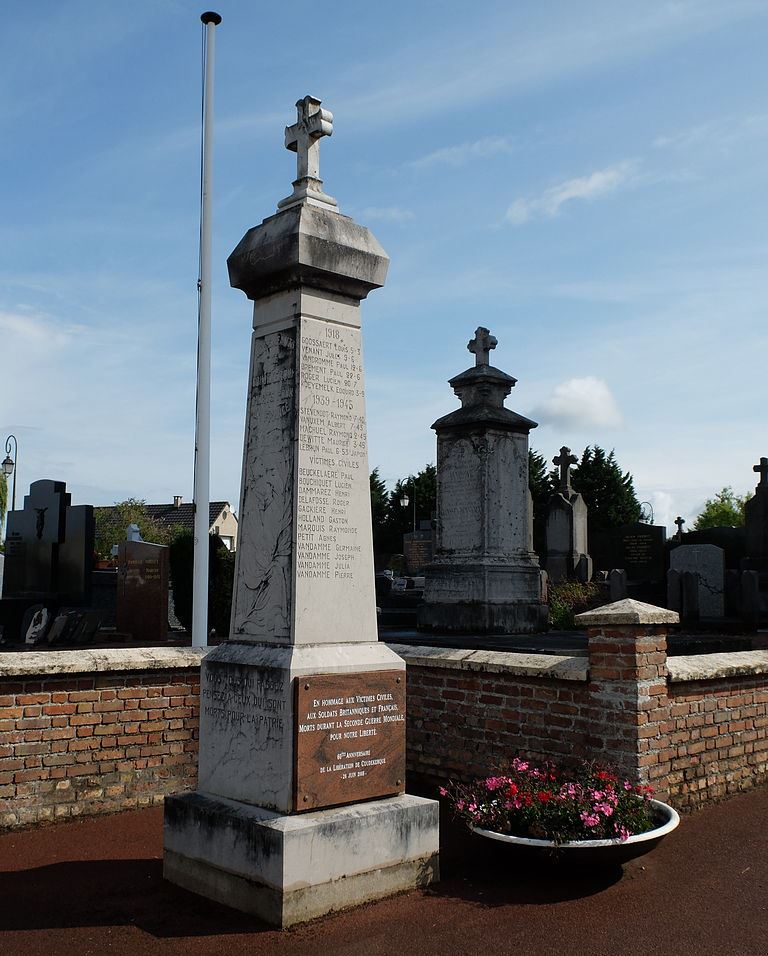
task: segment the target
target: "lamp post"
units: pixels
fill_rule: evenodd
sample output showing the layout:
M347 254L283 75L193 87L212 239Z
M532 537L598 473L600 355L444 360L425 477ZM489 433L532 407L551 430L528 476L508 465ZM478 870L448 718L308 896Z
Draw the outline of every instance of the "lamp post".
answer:
M410 482L413 508L413 523L412 530L415 534L416 528L416 498L414 481ZM407 508L411 500L406 492L401 498L400 503L401 507Z
M15 435L10 435L7 439L5 444L6 456L2 463L3 474L7 477L13 474L12 493L12 499L11 510L15 510L16 481L16 477L18 461L18 444ZM15 461L10 454L11 446L11 440L13 440Z

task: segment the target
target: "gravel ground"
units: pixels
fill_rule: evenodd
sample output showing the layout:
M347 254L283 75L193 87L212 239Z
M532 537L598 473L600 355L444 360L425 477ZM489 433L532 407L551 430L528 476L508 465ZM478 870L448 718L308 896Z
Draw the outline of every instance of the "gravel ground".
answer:
M536 869L520 864L505 846L461 833L448 824L443 827L442 882L429 890L411 892L279 933L255 920L178 889L162 880L162 809L155 808L0 835L0 955L7 956L133 954L167 956L286 954L290 956L387 956L477 954L580 954L763 956L768 953L768 789L761 789L683 817L681 826L652 853L619 869L586 872L549 866Z

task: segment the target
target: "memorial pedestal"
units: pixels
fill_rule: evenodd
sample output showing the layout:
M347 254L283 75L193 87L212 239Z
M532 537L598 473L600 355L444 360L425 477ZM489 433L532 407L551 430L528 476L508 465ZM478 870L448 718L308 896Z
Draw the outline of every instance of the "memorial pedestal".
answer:
M437 802L405 794L396 797L303 814L285 815L198 792L166 799L164 877L184 888L256 916L282 928L334 911L435 881L438 877L437 833L439 818Z

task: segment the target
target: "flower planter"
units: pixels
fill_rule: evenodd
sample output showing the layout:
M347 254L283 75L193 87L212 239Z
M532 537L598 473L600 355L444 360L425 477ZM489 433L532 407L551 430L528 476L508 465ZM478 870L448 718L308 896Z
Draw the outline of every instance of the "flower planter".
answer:
M530 858L555 859L559 861L593 865L612 865L621 864L652 851L666 835L674 830L680 823L679 815L672 807L658 800L650 800L655 825L653 829L623 839L582 840L557 844L552 841L515 836L472 826L473 832L479 836L501 842L515 848L516 852Z

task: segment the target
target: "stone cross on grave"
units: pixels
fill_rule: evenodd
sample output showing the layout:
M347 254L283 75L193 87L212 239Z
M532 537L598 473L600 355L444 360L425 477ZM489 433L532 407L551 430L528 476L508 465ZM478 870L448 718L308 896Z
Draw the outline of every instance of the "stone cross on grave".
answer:
M578 458L571 454L571 449L563 445L560 450L560 454L551 460L560 469L560 480L559 493L567 497L573 493L570 482L570 467L578 462Z
M489 357L491 349L495 349L498 343L496 337L490 334L489 329L482 327L478 327L475 332L475 337L469 341L467 347L470 352L475 354L476 360L475 362L476 366L489 365Z
M332 135L333 129L333 116L331 112L320 108L321 100L308 95L296 102L298 118L296 123L285 128L285 147L297 153L297 177L293 184L294 188L292 195L278 202L278 209L286 209L299 204L307 204L329 209L337 209L337 201L323 192L319 171L320 138Z
M758 487L761 486L768 486L768 457L761 457L759 463L759 464L753 466L753 471L760 474L760 479Z
M683 531L683 525L685 524L685 520L681 516L677 516L674 522L678 529L677 534L678 539L682 541Z

